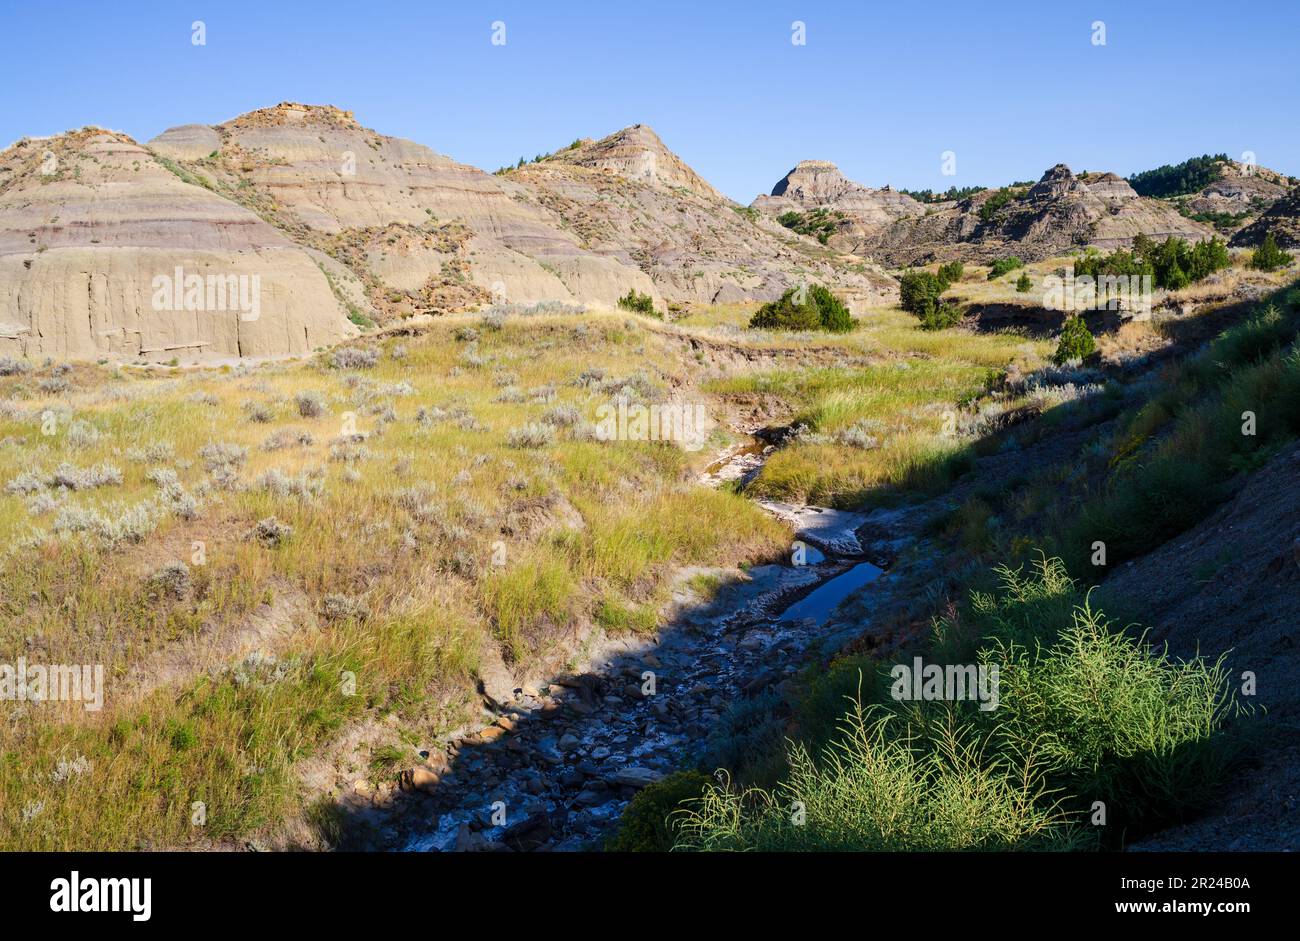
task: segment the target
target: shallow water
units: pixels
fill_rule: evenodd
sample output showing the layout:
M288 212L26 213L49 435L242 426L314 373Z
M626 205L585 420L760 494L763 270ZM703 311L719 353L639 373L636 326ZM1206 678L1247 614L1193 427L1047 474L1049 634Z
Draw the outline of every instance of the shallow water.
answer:
M777 621L788 621L811 618L820 624L827 620L836 607L851 593L879 577L884 570L870 562L861 562L837 577L829 580L787 608L778 617Z

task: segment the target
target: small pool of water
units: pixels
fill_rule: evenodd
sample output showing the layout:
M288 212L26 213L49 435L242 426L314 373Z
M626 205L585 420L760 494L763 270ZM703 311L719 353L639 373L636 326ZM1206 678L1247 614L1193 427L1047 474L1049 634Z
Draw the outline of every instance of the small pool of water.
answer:
M862 562L838 576L834 577L791 605L778 617L778 621L786 621L812 618L820 624L827 620L836 607L850 594L859 588L873 581L884 572L881 568L869 562Z

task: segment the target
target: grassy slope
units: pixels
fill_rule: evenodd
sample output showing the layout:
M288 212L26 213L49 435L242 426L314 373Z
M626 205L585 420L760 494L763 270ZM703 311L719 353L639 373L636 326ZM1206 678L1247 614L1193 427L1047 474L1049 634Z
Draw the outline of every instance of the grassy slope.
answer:
M678 364L653 337L619 317L592 317L579 333L576 320L513 322L500 332L485 331L473 355L440 324L394 359L392 340L376 367L349 373L318 363L168 374L78 368L69 391L49 396L38 389L46 369L6 379L0 476L7 483L26 471L111 462L122 470L122 483L55 496L60 508L33 505L21 493L0 495L0 519L13 547L0 568L4 610L0 645L35 662L103 663L107 674L107 706L99 715L53 704L26 706L0 733L0 832L6 849L121 848L223 839L269 828L296 810L301 793L292 766L325 748L349 723L392 714L396 739L423 742L470 713L472 679L484 642L494 642L522 667L611 600L626 608L656 606L675 565L734 563L784 542L784 530L740 497L697 489L684 480L685 453L662 444L563 442L525 451L506 445L508 432L565 403L588 415L609 395L571 384L593 365L620 379L643 372L648 393ZM126 508L155 501L160 488L144 476L158 466L171 467L202 508L193 521L167 513L120 541L51 532L62 507L96 508L116 520ZM149 576L166 561L190 562L194 542L205 543L206 565L191 565L194 590L183 600L158 592ZM212 441L245 447L236 490L216 488L198 452ZM268 650L272 663L176 660L191 640L200 652L236 649ZM273 515L293 527L292 537L273 550L246 536L257 521ZM271 469L311 486L319 468L322 492L305 496L266 490L257 481ZM303 419L293 397L306 389L321 393L329 414ZM263 443L279 432L312 434L314 443L264 451ZM361 444L336 442L348 411L370 438ZM56 784L58 764L85 757L90 769ZM157 679L167 667L174 683L154 690L132 684L136 675ZM40 415L50 408L62 415L52 436L40 435ZM452 413L425 426L415 419L420 406ZM207 804L207 826L191 828L190 806ZM281 623L248 641L245 632L268 617ZM266 422L251 421L246 401L270 411ZM457 428L458 406L484 430ZM524 390L523 402L498 401L505 388ZM344 695L341 676L355 673L357 695ZM496 542L505 544L505 566L490 565Z
M1061 562L1043 563L1026 577L1003 569L999 589L975 591L934 622L932 635L917 642L932 663L995 662L1004 669L1003 706L992 717L948 703L901 705L885 696L890 680L872 656L847 657L824 676L813 677L797 703L796 740L775 788L710 787L676 814L668 843L696 849L861 849L1067 848L1116 846L1186 818L1214 800L1251 732L1229 724L1237 710L1222 666L1198 658L1183 664L1134 640L1139 628L1109 623L1068 578ZM1023 467L966 497L943 528L950 571L976 560L1027 560L1034 545L1047 545L1070 556L1074 573L1096 582L1094 545L1106 542L1109 566L1148 550L1200 520L1241 483L1240 479L1300 433L1299 291L1292 287L1270 296L1197 354L1125 386L1068 398L1049 409L1037 423L996 437L1001 451L1051 437L1054 428L1077 429L1082 443L1041 467ZM747 755L747 778L763 780L779 762ZM1108 807L1106 827L1093 827L1097 799ZM844 714L844 698L867 703ZM1254 417L1254 433L1242 433L1246 415ZM807 815L796 823L791 809L799 806Z

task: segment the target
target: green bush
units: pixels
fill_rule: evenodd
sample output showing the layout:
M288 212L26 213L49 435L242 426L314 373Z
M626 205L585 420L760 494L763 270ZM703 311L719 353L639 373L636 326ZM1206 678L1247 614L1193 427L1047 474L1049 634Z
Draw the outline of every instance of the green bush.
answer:
M1033 289L1033 283L1028 273L1022 273L1016 282L1016 290L1020 293L1026 293Z
M1269 231L1259 247L1253 252L1250 263L1251 267L1263 271L1272 271L1286 266L1291 262L1292 256L1279 248L1273 233Z
M1072 360L1082 360L1092 355L1096 349L1095 341L1082 317L1077 314L1065 319L1057 349L1052 360L1059 365Z
M963 317L962 309L956 304L951 302L941 302L938 306L922 314L920 319L922 328L926 330L936 330L950 328L960 323Z
M996 644L986 654L1001 664L998 732L1011 742L1032 743L1051 770L1047 778L1071 795L1073 807L1083 814L1091 810L1094 800L1106 804L1108 833L1129 837L1155 831L1209 805L1226 777L1236 749L1221 736L1220 727L1237 710L1222 662L1177 661L1113 627L1084 599L1073 613L1073 622L1051 648L1033 650L1013 644Z
M819 208L805 213L789 211L778 216L777 220L781 225L798 233L814 237L823 244L827 243L829 238L835 231L844 216L843 212Z
M1000 210L1014 199L1014 193L1006 187L1000 189L987 199L980 207L979 216L982 222L987 223L992 221Z
M818 310L822 329L837 333L849 332L857 325L847 307L827 289L820 285L813 285L809 290L810 299Z
M1005 258L996 260L991 267L987 280L993 280L1009 272L1018 268L1023 267L1024 263L1018 256L1012 256Z
M960 261L953 261L946 264L941 265L938 270L938 276L947 286L959 282L964 272L964 264Z
M627 294L617 300L617 306L622 309L649 316L657 316L654 307L653 299L650 295L639 292L635 289L630 289Z
M947 289L948 285L940 276L924 270L913 270L906 273L900 278L900 305L903 310L922 316L938 307L940 295Z
M764 305L757 310L750 320L749 327L755 329L790 330L823 330L839 333L851 331L857 324L846 306L826 288L820 285L813 285L805 288L787 290L779 300Z
M678 822L677 811L684 802L698 798L711 780L700 771L680 771L647 786L636 795L624 810L616 833L606 843L606 850L613 852L666 852L672 849L677 838Z
M1119 249L1107 256L1091 250L1074 262L1075 276L1151 276L1153 287L1175 291L1230 266L1231 260L1226 244L1216 237L1191 245L1182 239L1171 237L1158 245L1141 233L1134 239L1132 252Z

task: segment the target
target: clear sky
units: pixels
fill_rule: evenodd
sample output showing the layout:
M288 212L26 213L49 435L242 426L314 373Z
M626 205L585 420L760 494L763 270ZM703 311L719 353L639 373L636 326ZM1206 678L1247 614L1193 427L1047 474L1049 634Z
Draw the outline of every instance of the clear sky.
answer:
M832 159L850 177L868 185L934 189L1036 178L1053 163L1126 174L1206 152L1254 153L1261 165L1300 176L1300 0L945 2L941 0L826 2L677 2L463 2L384 0L187 0L183 2L0 0L0 144L95 123L147 140L173 124L213 123L284 100L336 104L381 133L407 137L486 170L638 122L651 124L670 147L726 194L744 203L769 188L801 158ZM943 152L956 153L956 176L940 174ZM206 26L206 45L193 45L191 24L200 19ZM492 45L493 21L505 22L505 45ZM805 23L806 45L792 44L793 21ZM1105 45L1093 45L1094 21L1105 23Z

